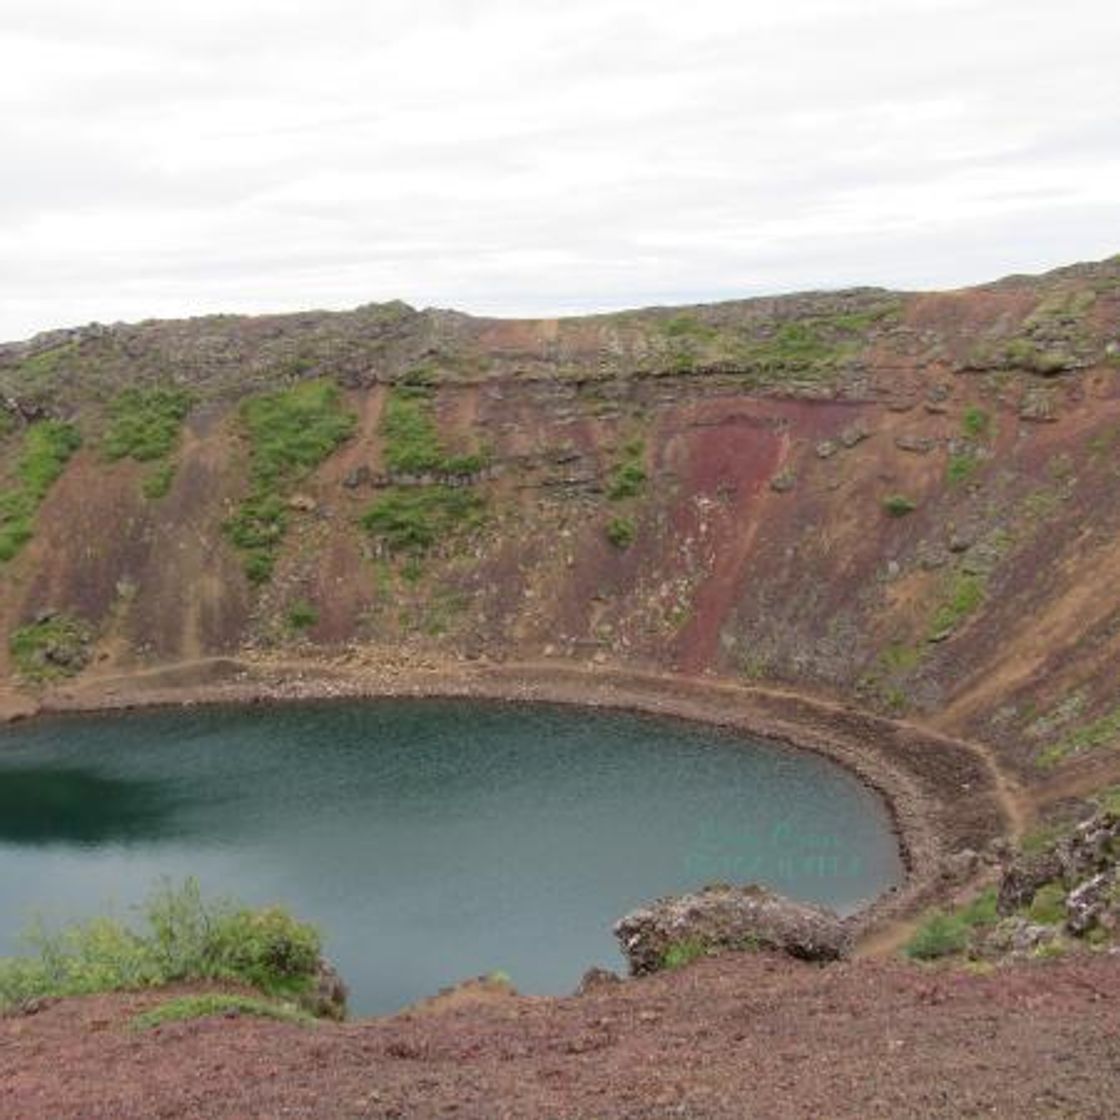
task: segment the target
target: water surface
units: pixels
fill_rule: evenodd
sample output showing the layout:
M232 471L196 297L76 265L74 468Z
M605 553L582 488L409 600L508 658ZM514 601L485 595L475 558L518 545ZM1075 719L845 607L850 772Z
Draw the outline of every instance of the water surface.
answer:
M0 729L0 954L19 951L18 933L36 913L58 920L136 905L161 875L199 877L207 894L230 894L251 903L282 902L323 929L330 955L349 984L356 1013L386 1012L469 976L501 969L525 992L568 992L589 965L623 966L609 929L614 920L640 902L714 881L761 882L792 896L850 911L901 879L902 869L887 813L879 797L829 760L682 722L591 710L439 700L395 700L261 707L223 707L39 720Z

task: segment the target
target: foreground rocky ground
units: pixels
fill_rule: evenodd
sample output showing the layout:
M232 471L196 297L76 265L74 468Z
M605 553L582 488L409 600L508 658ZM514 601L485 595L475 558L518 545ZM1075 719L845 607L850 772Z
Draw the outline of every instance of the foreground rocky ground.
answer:
M167 993L59 1001L30 1014L0 1019L0 1115L21 1120L194 1118L637 1117L859 1117L1114 1117L1120 1086L1120 956L1104 953L1008 965L985 974L963 969L863 960L818 967L761 952L704 959L679 971L604 987L563 1001L523 999L483 987L392 1019L306 1027L248 1019L211 1018L137 1033L129 1018Z

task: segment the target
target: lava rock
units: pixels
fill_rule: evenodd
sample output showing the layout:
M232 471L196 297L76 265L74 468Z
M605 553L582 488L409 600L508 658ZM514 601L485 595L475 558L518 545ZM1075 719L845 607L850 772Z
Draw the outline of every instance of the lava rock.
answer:
M1002 915L1009 915L1030 904L1038 890L1045 884L1062 878L1063 868L1062 862L1056 850L1050 849L1042 852L1020 854L1004 869L999 886L997 901L997 911Z
M613 927L633 975L651 974L663 967L667 952L676 944L698 943L712 950L752 947L775 949L801 959L819 961L837 960L850 954L852 943L850 928L839 916L825 908L796 902L756 885L741 886L713 885L694 893L664 898L629 913Z

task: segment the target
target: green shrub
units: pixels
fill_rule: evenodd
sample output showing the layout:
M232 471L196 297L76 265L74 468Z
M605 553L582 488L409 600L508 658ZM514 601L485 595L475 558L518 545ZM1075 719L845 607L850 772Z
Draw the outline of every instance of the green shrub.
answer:
M246 995L231 993L208 993L200 995L176 997L132 1018L131 1025L136 1030L154 1029L169 1023L187 1021L216 1016L250 1016L309 1026L316 1021L314 1017L290 1003L280 1003Z
M246 983L270 995L297 995L310 989L319 962L320 939L314 928L296 920L280 908L250 909L228 902L207 903L202 897L197 881L189 878L177 889L164 880L142 907L144 925L138 930L114 918L102 917L71 925L54 934L38 924L26 937L34 956L0 959L0 1007L40 996L66 996L204 980L225 980Z
M639 439L633 439L623 446L621 460L615 464L607 488L607 496L612 501L619 501L638 496L643 490L647 477L643 462L645 450L644 442Z
M484 516L484 502L468 488L434 485L423 487L401 487L387 490L362 518L362 526L375 537L383 541L390 552L418 555L426 552L439 542L453 535L482 524Z
M990 417L987 412L977 406L971 406L965 410L962 422L962 429L965 435L971 438L981 438L988 434L990 426Z
M907 944L904 951L909 958L920 960L931 960L961 952L967 947L969 940L969 927L943 911L935 911L929 915Z
M157 500L165 496L169 492L176 468L173 461L160 462L151 469L144 479L141 487L143 495L150 500Z
M606 535L611 544L622 551L629 548L636 536L636 527L633 519L626 517L620 517L616 516L610 520L606 528Z
M913 960L932 960L962 952L968 947L973 929L994 925L997 919L997 896L994 888L988 888L961 908L951 912L937 910L930 912L904 948L904 953Z
M907 496L899 494L893 494L884 499L883 508L891 517L902 517L912 512L917 508L917 504Z
M110 421L103 440L104 452L111 461L127 457L142 462L156 460L167 456L178 441L181 425L191 406L191 396L183 390L162 388L144 389L125 389L112 402L109 409Z
M300 600L293 604L289 609L287 616L288 626L295 630L305 630L315 625L318 620L318 613L315 607L306 601Z

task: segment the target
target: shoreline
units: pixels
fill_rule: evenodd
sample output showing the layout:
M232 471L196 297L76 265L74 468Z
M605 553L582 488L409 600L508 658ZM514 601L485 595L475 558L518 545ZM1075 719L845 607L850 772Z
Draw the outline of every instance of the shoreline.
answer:
M915 725L892 721L801 693L747 686L721 677L698 678L605 665L586 666L555 662L425 661L218 657L111 675L92 676L47 688L37 697L0 695L0 722L51 714L75 714L228 703L259 704L367 698L463 698L516 703L532 702L611 709L686 720L763 738L796 750L808 750L836 761L882 797L898 842L905 872L903 881L849 917L857 942L911 915L962 883L945 876L947 859L966 848L976 852L1014 831L1016 825L1002 800L999 775L979 748Z

